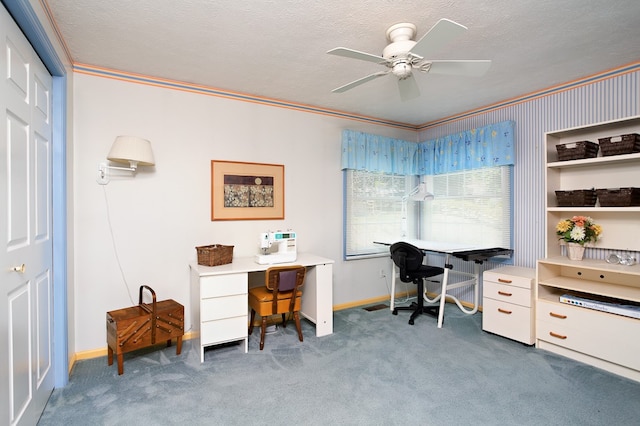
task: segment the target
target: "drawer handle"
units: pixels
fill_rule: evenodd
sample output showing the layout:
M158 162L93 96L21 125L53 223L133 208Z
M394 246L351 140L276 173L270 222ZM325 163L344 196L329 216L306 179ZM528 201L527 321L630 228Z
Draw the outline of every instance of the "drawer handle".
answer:
M562 319L566 319L568 317L565 315L559 314L552 312L550 312L549 315L556 318Z
M499 308L498 307L498 311L501 313L508 314L512 314L512 311L507 310Z
M550 336L564 340L568 337L565 335L561 335L553 332L549 332Z
M498 291L499 296L500 295L509 297L512 296L512 293L502 292L504 291Z
M505 279L501 278L498 278L498 282L505 283L509 284L512 283L512 280Z

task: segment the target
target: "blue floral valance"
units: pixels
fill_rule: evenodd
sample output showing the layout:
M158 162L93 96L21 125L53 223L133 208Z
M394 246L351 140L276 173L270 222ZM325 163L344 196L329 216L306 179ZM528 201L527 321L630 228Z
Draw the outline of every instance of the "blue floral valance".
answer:
M417 154L419 147L417 143L349 130L342 130L342 169L365 170L369 171L403 175L411 175L418 174Z
M349 130L344 130L342 136L342 169L364 170L404 175L432 175L488 167L514 164L514 121L505 121L423 142L417 143Z

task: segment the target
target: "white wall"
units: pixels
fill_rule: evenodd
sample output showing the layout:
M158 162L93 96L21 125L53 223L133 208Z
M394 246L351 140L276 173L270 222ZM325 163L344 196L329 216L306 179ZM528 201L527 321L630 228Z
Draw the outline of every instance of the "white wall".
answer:
M341 131L346 128L410 140L416 140L415 132L304 112L76 73L74 77L74 200L75 236L74 245L75 318L74 329L75 352L106 348L105 313L137 303L139 285L146 284L156 291L159 300L173 299L183 304L189 329L189 262L196 260L195 246L217 243L235 245L234 256L251 256L257 253L258 232L291 228L298 233L298 249L334 259L334 306L389 294L386 280L379 277L379 269L390 269L387 258L342 262L342 173L340 169L340 151ZM285 221L210 221L210 163L211 159L285 164ZM96 182L97 164L104 161L114 138L122 133L139 136L151 140L156 160L155 168L140 168L135 178L124 172L112 172L112 181L103 187ZM112 245L107 210L108 206L117 251ZM116 251L122 267L122 275L116 258Z

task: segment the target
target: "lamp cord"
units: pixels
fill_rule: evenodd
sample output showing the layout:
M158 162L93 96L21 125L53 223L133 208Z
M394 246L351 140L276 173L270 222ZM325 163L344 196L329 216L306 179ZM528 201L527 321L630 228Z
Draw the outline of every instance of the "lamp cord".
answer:
M396 296L391 294L391 290L389 282L387 279L386 273L384 277L385 281L385 285L386 285L389 296L394 298L394 303L407 303L412 300L416 298L415 296L411 296L409 293L409 287L407 283L399 282L404 285L404 289L405 295L403 298L396 297ZM392 270L393 272L393 267Z
M106 191L106 185L101 185L102 187L105 201L106 211L107 220L111 238L113 248L116 260L121 274L122 280L125 286L127 294L131 302L131 305L138 305L134 301L131 295L131 291L123 270L118 253L117 247L114 234L110 215L109 204Z

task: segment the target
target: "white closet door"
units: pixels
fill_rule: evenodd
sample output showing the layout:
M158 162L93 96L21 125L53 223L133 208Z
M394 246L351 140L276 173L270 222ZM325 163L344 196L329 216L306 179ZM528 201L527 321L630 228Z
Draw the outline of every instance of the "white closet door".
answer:
M4 7L0 5L0 39L3 45L0 58L0 289L0 424L15 425L35 425L54 386L52 331L53 327L52 254L51 145L52 126L51 117L51 100L52 78L29 43Z

